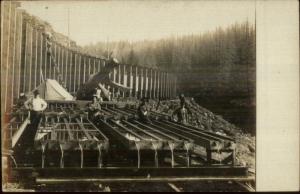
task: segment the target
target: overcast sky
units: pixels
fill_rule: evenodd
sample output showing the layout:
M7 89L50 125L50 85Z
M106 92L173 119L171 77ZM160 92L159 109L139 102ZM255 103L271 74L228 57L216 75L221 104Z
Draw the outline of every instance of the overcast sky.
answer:
M173 35L177 36L189 34L197 34L212 30L219 26L226 27L237 22L241 23L247 20L254 25L255 17L255 0L246 0L240 1L236 0L228 1L210 1L206 0L200 1L180 1L154 0L152 1L52 1L21 1L21 7L29 12L29 13L49 22L53 27L55 31L68 35L68 8L70 19L70 37L80 45L84 45L107 40L112 41L125 40L134 41L146 39L157 39Z

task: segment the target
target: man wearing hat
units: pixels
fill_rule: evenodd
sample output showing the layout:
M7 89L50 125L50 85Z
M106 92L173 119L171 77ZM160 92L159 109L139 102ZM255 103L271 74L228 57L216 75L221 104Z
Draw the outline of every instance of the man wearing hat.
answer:
M147 107L146 104L147 99L145 98L143 98L141 104L139 105L137 113L140 121L146 123L151 123L151 122L148 116L149 116L149 112Z
M17 107L20 108L23 106L24 106L24 104L27 100L27 96L26 98L25 93L20 93L19 97L17 101Z
M101 106L97 98L97 95L95 94L94 93L93 98L92 104L91 102L88 106L89 111L88 112L89 116L91 119L95 119L100 115L101 115L100 109L101 111Z
M31 98L24 103L26 109L30 110L30 121L32 128L32 132L35 132L37 129L39 124L42 117L42 112L47 108L47 104L45 100L40 97L39 92L40 91L36 90L33 92L34 96L35 97Z

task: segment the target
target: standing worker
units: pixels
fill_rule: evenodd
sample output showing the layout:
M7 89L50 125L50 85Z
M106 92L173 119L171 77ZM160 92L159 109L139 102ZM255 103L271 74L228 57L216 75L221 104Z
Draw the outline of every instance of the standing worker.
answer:
M100 86L98 85L95 89L95 95L97 98L97 100L101 103L103 100L101 96L101 91L102 93Z
M191 113L189 109L186 108L186 103L184 103L183 100L180 104L180 108L176 109L173 113L172 115L173 119L175 114L176 115L178 119L177 122L184 124L184 125L188 123L188 114L190 114Z
M98 115L101 115L101 106L98 100L96 95L94 95L93 98L92 104L91 102L88 106L88 111L89 109L88 113L90 118L92 119L96 119Z
M181 105L182 103L186 103L185 97L183 93L181 94L180 94L179 98L180 100Z
M39 92L40 91L36 90L33 92L34 96L35 97L31 98L24 103L26 109L30 110L30 121L32 129L33 136L34 138L34 135L37 130L39 124L41 120L43 112L47 107L47 104L45 100L40 97Z
M140 121L146 123L151 123L151 122L148 116L149 116L149 112L147 107L146 104L146 100L147 99L143 98L141 103L138 108L137 113Z

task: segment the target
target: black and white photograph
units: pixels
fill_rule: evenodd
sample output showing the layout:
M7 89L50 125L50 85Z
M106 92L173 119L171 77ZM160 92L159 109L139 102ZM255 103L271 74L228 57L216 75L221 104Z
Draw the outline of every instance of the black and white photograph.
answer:
M6 1L1 1L1 111L2 191L11 192L204 192L242 192L256 191L256 84L256 5L257 1L247 0L209 1L205 0L171 1L158 0L148 1L117 1L113 0L101 1Z

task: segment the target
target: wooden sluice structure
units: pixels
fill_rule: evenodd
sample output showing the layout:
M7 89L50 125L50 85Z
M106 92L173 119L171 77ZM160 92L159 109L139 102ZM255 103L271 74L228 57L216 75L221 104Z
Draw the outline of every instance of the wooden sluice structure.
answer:
M178 181L191 180L200 180L213 176L219 176L226 180L233 180L238 179L248 181L253 178L247 176L247 168L234 165L234 138L217 134L189 126L176 123L165 118L168 115L161 115L151 112L151 123L144 123L138 120L135 114L135 110L130 106L121 107L116 103L107 102L102 105L102 114L92 121L84 108L88 102L82 101L49 101L49 107L45 110L45 115L35 135L34 144L31 145L33 149L32 160L24 160L32 164L25 164L22 157L16 157L16 166L12 163L12 170L26 176L31 172L35 172L39 175L33 180L40 182L47 182L48 177L50 182L56 183L69 180L85 181L89 180L102 181L145 181L145 176L151 176L150 181L161 181L176 176ZM18 117L11 124L15 126L22 117L26 118L26 113L19 113L14 116ZM12 137L18 131L10 126ZM161 170L166 171L162 175Z
M14 151L9 154L10 159L11 178L19 179L31 177L37 182L92 181L180 181L209 179L213 176L226 180L248 180L254 178L248 176L247 167L236 166L234 162L234 139L226 136L220 135L201 129L176 123L170 120L170 115L151 111L150 124L139 121L136 115L136 109L130 106L121 107L115 102L103 102L100 116L95 119L90 118L86 109L87 101L47 101L48 105L37 131L31 131L27 109L15 106L20 93L27 93L33 90L47 79L57 80L71 93L75 94L81 86L90 80L91 76L107 70L109 65L108 60L83 53L80 48L73 45L69 46L70 39L54 32L49 25L37 19L20 9L17 2L6 1L1 3L1 34L1 83L7 87L1 87L1 106L2 148ZM158 99L173 99L177 96L176 85L176 75L166 70L126 64L118 64L109 74L110 79L115 83L131 88L128 92L120 91L122 98L132 98L139 99L143 97ZM104 88L111 92L113 98L119 89L115 85L103 84ZM49 31L54 35L49 46Z

